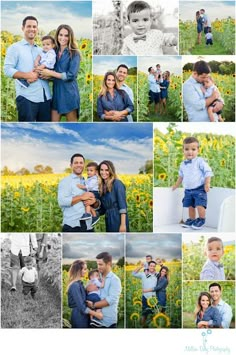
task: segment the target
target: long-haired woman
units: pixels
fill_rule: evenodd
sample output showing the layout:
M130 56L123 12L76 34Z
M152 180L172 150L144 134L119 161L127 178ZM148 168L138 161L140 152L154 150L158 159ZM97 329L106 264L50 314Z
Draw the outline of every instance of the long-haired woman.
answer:
M71 322L72 328L89 328L89 322L90 320L89 315L99 317L99 313L90 309L86 305L86 291L83 285L82 280L87 272L87 266L85 262L81 260L75 260L72 264L69 270L69 284L67 289L68 295L68 306L72 309L71 318Z
M212 306L211 305L211 297L209 293L207 292L201 292L198 297L197 306L194 313L195 314L196 324L198 328L220 328L221 324L221 317L219 312L217 308Z
M53 87L52 110L52 116L51 114L52 121L59 122L62 115L66 116L67 121L77 121L80 109L80 97L77 80L80 63L80 56L72 28L69 25L63 24L57 28L55 36L57 58L54 70L43 69L39 73L44 77L53 78Z
M105 213L106 232L119 232L124 233L129 231L129 223L127 211L126 193L126 189L124 184L117 177L114 165L111 161L105 160L100 163L98 167L99 181L99 189L101 204L101 214Z
M123 90L119 89L115 73L113 72L107 72L104 77L101 90L98 97L97 102L97 111L98 117L102 120L106 121L121 122L129 122L133 121L130 114L134 111L134 106L132 102L127 93Z

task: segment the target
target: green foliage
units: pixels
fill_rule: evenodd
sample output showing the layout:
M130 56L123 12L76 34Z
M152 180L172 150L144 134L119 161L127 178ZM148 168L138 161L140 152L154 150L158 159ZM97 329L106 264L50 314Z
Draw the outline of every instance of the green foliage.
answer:
M200 144L199 156L200 156L207 160L214 173L211 184L214 187L235 188L235 140L233 136L227 135L208 134L202 133L191 134L199 140ZM190 134L179 131L174 124L170 124L168 128L168 134L163 134L157 129L154 130L154 185L158 187L169 187L175 184L178 177L178 172L180 164L184 160L182 146L184 138L188 137Z
M196 328L195 322L194 311L196 307L199 294L204 291L209 291L208 289L211 282L203 281L199 282L187 281L183 283L183 328ZM226 281L224 282L220 282L222 289L222 299L232 307L233 317L231 327L234 327L235 317L235 283L231 281Z
M80 69L77 80L80 93L80 100L81 104L79 121L84 122L92 122L92 41L89 39L79 39L77 42L79 50L81 54L81 58ZM1 105L1 120L7 122L13 122L17 121L17 113L15 99L15 84L13 79L5 76L2 65L1 70L1 81L2 86ZM7 48L12 44L22 39L22 37L12 35L12 34L6 31L2 31L1 34L2 45L1 60L3 65L5 58ZM36 42L39 45L41 45L41 40L38 36ZM66 121L65 117L62 117L61 121ZM52 90L52 85L50 82L50 87Z
M200 273L204 264L206 261L206 256L204 255L205 249L205 245L208 237L202 236L198 244L193 242L188 244L184 243L183 246L183 280L200 280ZM231 245L226 245L224 248L224 254L220 261L224 266L226 280L235 280L235 248L233 244Z
M159 114L156 117L149 113L148 107L149 101L149 95L148 97L149 90L148 79L148 75L142 72L138 72L138 100L139 104L138 111L138 121L166 121L171 122L180 121L182 117L182 104L181 99L182 81L181 76L176 76L178 75L171 74L170 84L168 90L167 108L167 112L164 116Z

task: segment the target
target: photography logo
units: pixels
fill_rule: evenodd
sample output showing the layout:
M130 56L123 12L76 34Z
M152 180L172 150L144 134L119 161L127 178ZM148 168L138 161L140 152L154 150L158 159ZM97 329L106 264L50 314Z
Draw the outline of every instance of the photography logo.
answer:
M232 355L232 354L228 345L226 346L222 346L214 345L211 340L213 340L209 337L213 334L211 329L207 329L207 330L201 332L201 343L199 346L193 345L186 345L184 351L187 353L191 353L209 355Z

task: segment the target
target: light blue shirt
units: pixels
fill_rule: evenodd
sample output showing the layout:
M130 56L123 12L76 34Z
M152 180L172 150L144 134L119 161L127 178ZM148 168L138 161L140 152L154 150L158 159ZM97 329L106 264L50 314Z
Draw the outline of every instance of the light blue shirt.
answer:
M198 82L191 76L183 85L183 100L184 106L188 116L188 121L193 122L210 122L209 118L206 105L206 101L203 93L201 90L201 86L202 84Z
M232 312L232 308L225 302L221 299L219 303L215 306L213 304L213 307L216 307L219 311L221 318L221 324L222 328L229 328L230 326L231 321L233 316Z
M41 52L41 48L36 45L37 44L32 45L28 43L24 38L22 40L12 45L8 48L5 60L4 67L4 72L6 76L13 78L14 74L19 71L22 72L31 72L34 68L34 61ZM51 99L51 96L48 81L39 79L31 84L26 88L21 85L15 80L16 97L20 96L24 97L30 101L35 103L44 102L43 88L44 89L47 100Z
M101 288L101 292L100 294L101 300L105 299L108 302L109 306L105 307L102 308L103 318L100 322L106 327L108 327L112 325L112 324L116 324L118 319L118 305L121 292L122 288L121 286L121 282L117 275L116 275L111 271L106 275L105 279L105 283L103 288Z
M148 76L149 90L155 93L161 92L158 89L157 81L156 80L154 75L153 74L149 74Z
M200 157L197 157L193 159L192 158L191 163L186 164L184 163L188 161L187 160L182 162L180 166L179 172L179 176L183 178L183 180L182 184L185 189L194 189L204 184L205 183L205 179L208 177L214 176L213 172L208 164L204 159Z
M149 277L147 278L145 273L143 272L132 272L132 276L133 276L142 280L142 289L146 289L153 288L151 289L155 288L156 284L157 284L157 280L156 273L150 274L152 273L149 273ZM156 293L154 292L146 292L142 294L147 299L151 297L156 296Z
M223 265L218 262L215 262L208 259L204 265L200 274L200 280L225 280L225 276L224 269Z
M99 176L95 175L91 177L89 177L85 180L85 184L88 191L97 191L99 190L98 183L98 177Z
M62 210L63 214L63 224L66 224L73 228L78 226L80 228L80 219L85 212L85 208L83 202L79 202L73 205L72 206L72 201L73 197L83 195L85 191L77 187L77 184L84 184L84 178L80 177L75 174L72 174L60 181L58 188L58 203ZM92 229L91 224L91 218L85 221L87 226L87 230Z
M124 83L123 83L121 87L119 88L125 91L128 95L130 99L132 102L133 104L134 102L134 98L133 91L129 86Z

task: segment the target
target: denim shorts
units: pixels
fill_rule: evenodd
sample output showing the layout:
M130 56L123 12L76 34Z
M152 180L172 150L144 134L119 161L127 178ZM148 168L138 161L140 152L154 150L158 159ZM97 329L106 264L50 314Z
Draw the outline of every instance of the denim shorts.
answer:
M25 266L24 259L26 257L22 256L22 254L20 251L18 255L16 255L11 252L10 253L10 267L15 268L20 268L18 267L23 268Z
M155 104L159 103L160 99L160 93L156 93L150 90L149 91L149 104L153 103L154 102Z
M194 189L185 189L185 193L184 197L182 201L183 203L183 207L191 207L195 208L197 206L202 206L205 208L207 208L207 194L204 189L204 185L202 185Z

